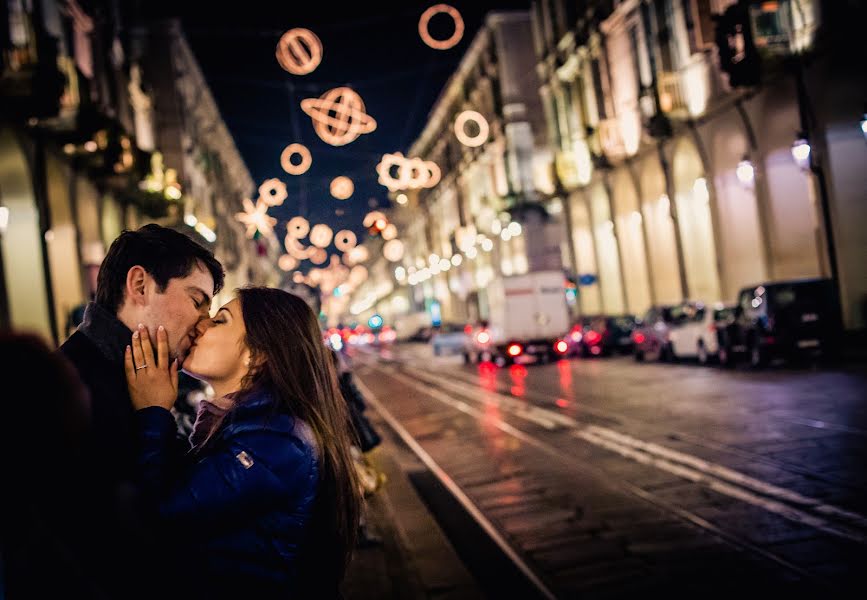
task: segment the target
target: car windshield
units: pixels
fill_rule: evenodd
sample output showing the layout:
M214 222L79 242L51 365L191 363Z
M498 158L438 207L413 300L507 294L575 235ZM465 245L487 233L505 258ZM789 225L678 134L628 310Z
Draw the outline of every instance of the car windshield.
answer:
M718 309L714 310L714 321L725 321L730 319L733 315L733 309L729 307Z

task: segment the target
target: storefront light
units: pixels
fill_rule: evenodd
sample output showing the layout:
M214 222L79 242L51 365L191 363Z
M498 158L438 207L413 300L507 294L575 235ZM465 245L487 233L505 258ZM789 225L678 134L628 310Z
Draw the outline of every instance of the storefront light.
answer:
M755 171L753 165L749 159L745 156L737 165L736 172L737 177L741 184L747 187L751 187L754 183Z
M800 135L793 144L791 150L793 158L800 168L805 171L809 169L810 163L811 147L807 139Z

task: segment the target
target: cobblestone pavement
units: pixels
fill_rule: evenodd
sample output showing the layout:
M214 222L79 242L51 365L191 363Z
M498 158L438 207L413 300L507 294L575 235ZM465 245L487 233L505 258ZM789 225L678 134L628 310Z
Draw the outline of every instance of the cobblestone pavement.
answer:
M844 597L861 587L867 562L867 372L861 367L837 370L785 369L727 371L693 365L638 364L627 358L565 360L549 364L497 368L489 364L464 366L458 357L433 357L426 345L399 345L384 349L356 351L355 371L375 408L387 416L423 452L520 564L536 582L540 597L626 597L655 592L677 597L728 597L761 592L800 597Z

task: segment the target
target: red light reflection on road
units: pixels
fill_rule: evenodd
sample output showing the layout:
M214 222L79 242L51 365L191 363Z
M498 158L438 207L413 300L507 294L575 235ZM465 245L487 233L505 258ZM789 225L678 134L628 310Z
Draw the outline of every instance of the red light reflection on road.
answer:
M517 397L524 397L526 390L525 382L528 371L523 365L513 365L509 367L510 378L512 379L511 394Z
M557 406L562 408L566 408L570 405L569 401L562 398L558 398L555 402Z
M572 374L569 361L567 360L561 360L557 362L557 366L560 388L567 395L572 393Z
M496 391L497 385L496 377L497 367L493 364L489 362L483 362L478 365L479 379L479 383L484 390L492 392Z

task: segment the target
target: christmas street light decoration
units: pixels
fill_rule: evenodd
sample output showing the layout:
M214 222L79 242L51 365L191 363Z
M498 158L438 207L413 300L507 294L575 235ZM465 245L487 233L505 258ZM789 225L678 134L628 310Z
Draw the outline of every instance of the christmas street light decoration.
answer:
M470 110L466 110L459 114L455 121L454 126L455 134L458 140L463 144L469 147L479 147L487 141L489 133L489 126L485 118L479 112ZM473 136L468 135L465 128L469 121L475 122L479 130L477 134Z
M297 259L287 254L279 256L278 262L278 266L281 270L286 271L290 271L294 270L298 267L299 263Z
M398 152L384 154L380 162L376 167L376 171L379 176L378 182L393 192L408 189L432 188L441 180L441 171L437 164L432 161L426 161L418 157L408 158ZM396 176L392 173L396 167Z
M302 110L312 118L314 130L321 139L330 145L343 146L357 139L360 135L374 131L376 127L376 121L365 112L365 106L360 96L353 89L346 87L338 87L328 91L319 98L311 98L302 100L301 105Z
M464 22L458 10L451 6L443 3L432 6L425 10L420 18L418 26L419 34L423 42L431 48L439 50L447 50L455 46L462 38L464 31ZM438 14L446 14L452 18L454 22L454 32L450 37L444 40L437 40L432 37L429 31L429 24L432 17Z
M383 256L391 262L398 262L403 258L404 252L404 245L399 239L392 239L383 246Z
M333 235L333 231L329 226L320 223L314 226L310 232L309 239L311 244L319 248L326 248L331 242Z
M349 252L357 245L357 237L355 233L350 230L341 230L335 235L334 240L335 247L342 252Z
M394 240L397 236L398 232L396 226L393 224L388 224L382 231L381 235L384 240L389 241Z
M325 263L327 259L328 255L324 249L320 248L316 248L311 254L309 259L312 263L317 265Z
M364 217L363 222L363 226L367 228L373 226L376 221L380 219L386 219L384 213L377 211L371 211Z
M312 157L309 150L303 145L298 143L292 143L285 148L281 155L281 166L288 174L295 175L300 175L306 172L310 167L312 163ZM301 162L297 164L292 162L292 157L296 155L301 156Z
M236 219L246 225L246 237L253 238L257 230L263 235L273 235L273 227L278 223L276 219L267 215L268 205L260 198L254 205L250 199L244 197L243 202L244 212L236 213Z
M302 28L294 28L283 34L278 43L276 53L277 61L283 69L295 75L307 75L317 68L322 59L323 50L321 41L312 31Z
M301 239L307 236L310 230L310 224L304 217L296 216L289 220L287 224L287 235L288 235L295 239Z
M338 176L331 181L330 186L330 192L333 197L340 200L345 200L351 197L354 191L354 185L351 179L345 176Z
M280 180L275 177L264 182L259 188L260 200L269 206L277 206L282 205L284 201L288 196L285 184Z

